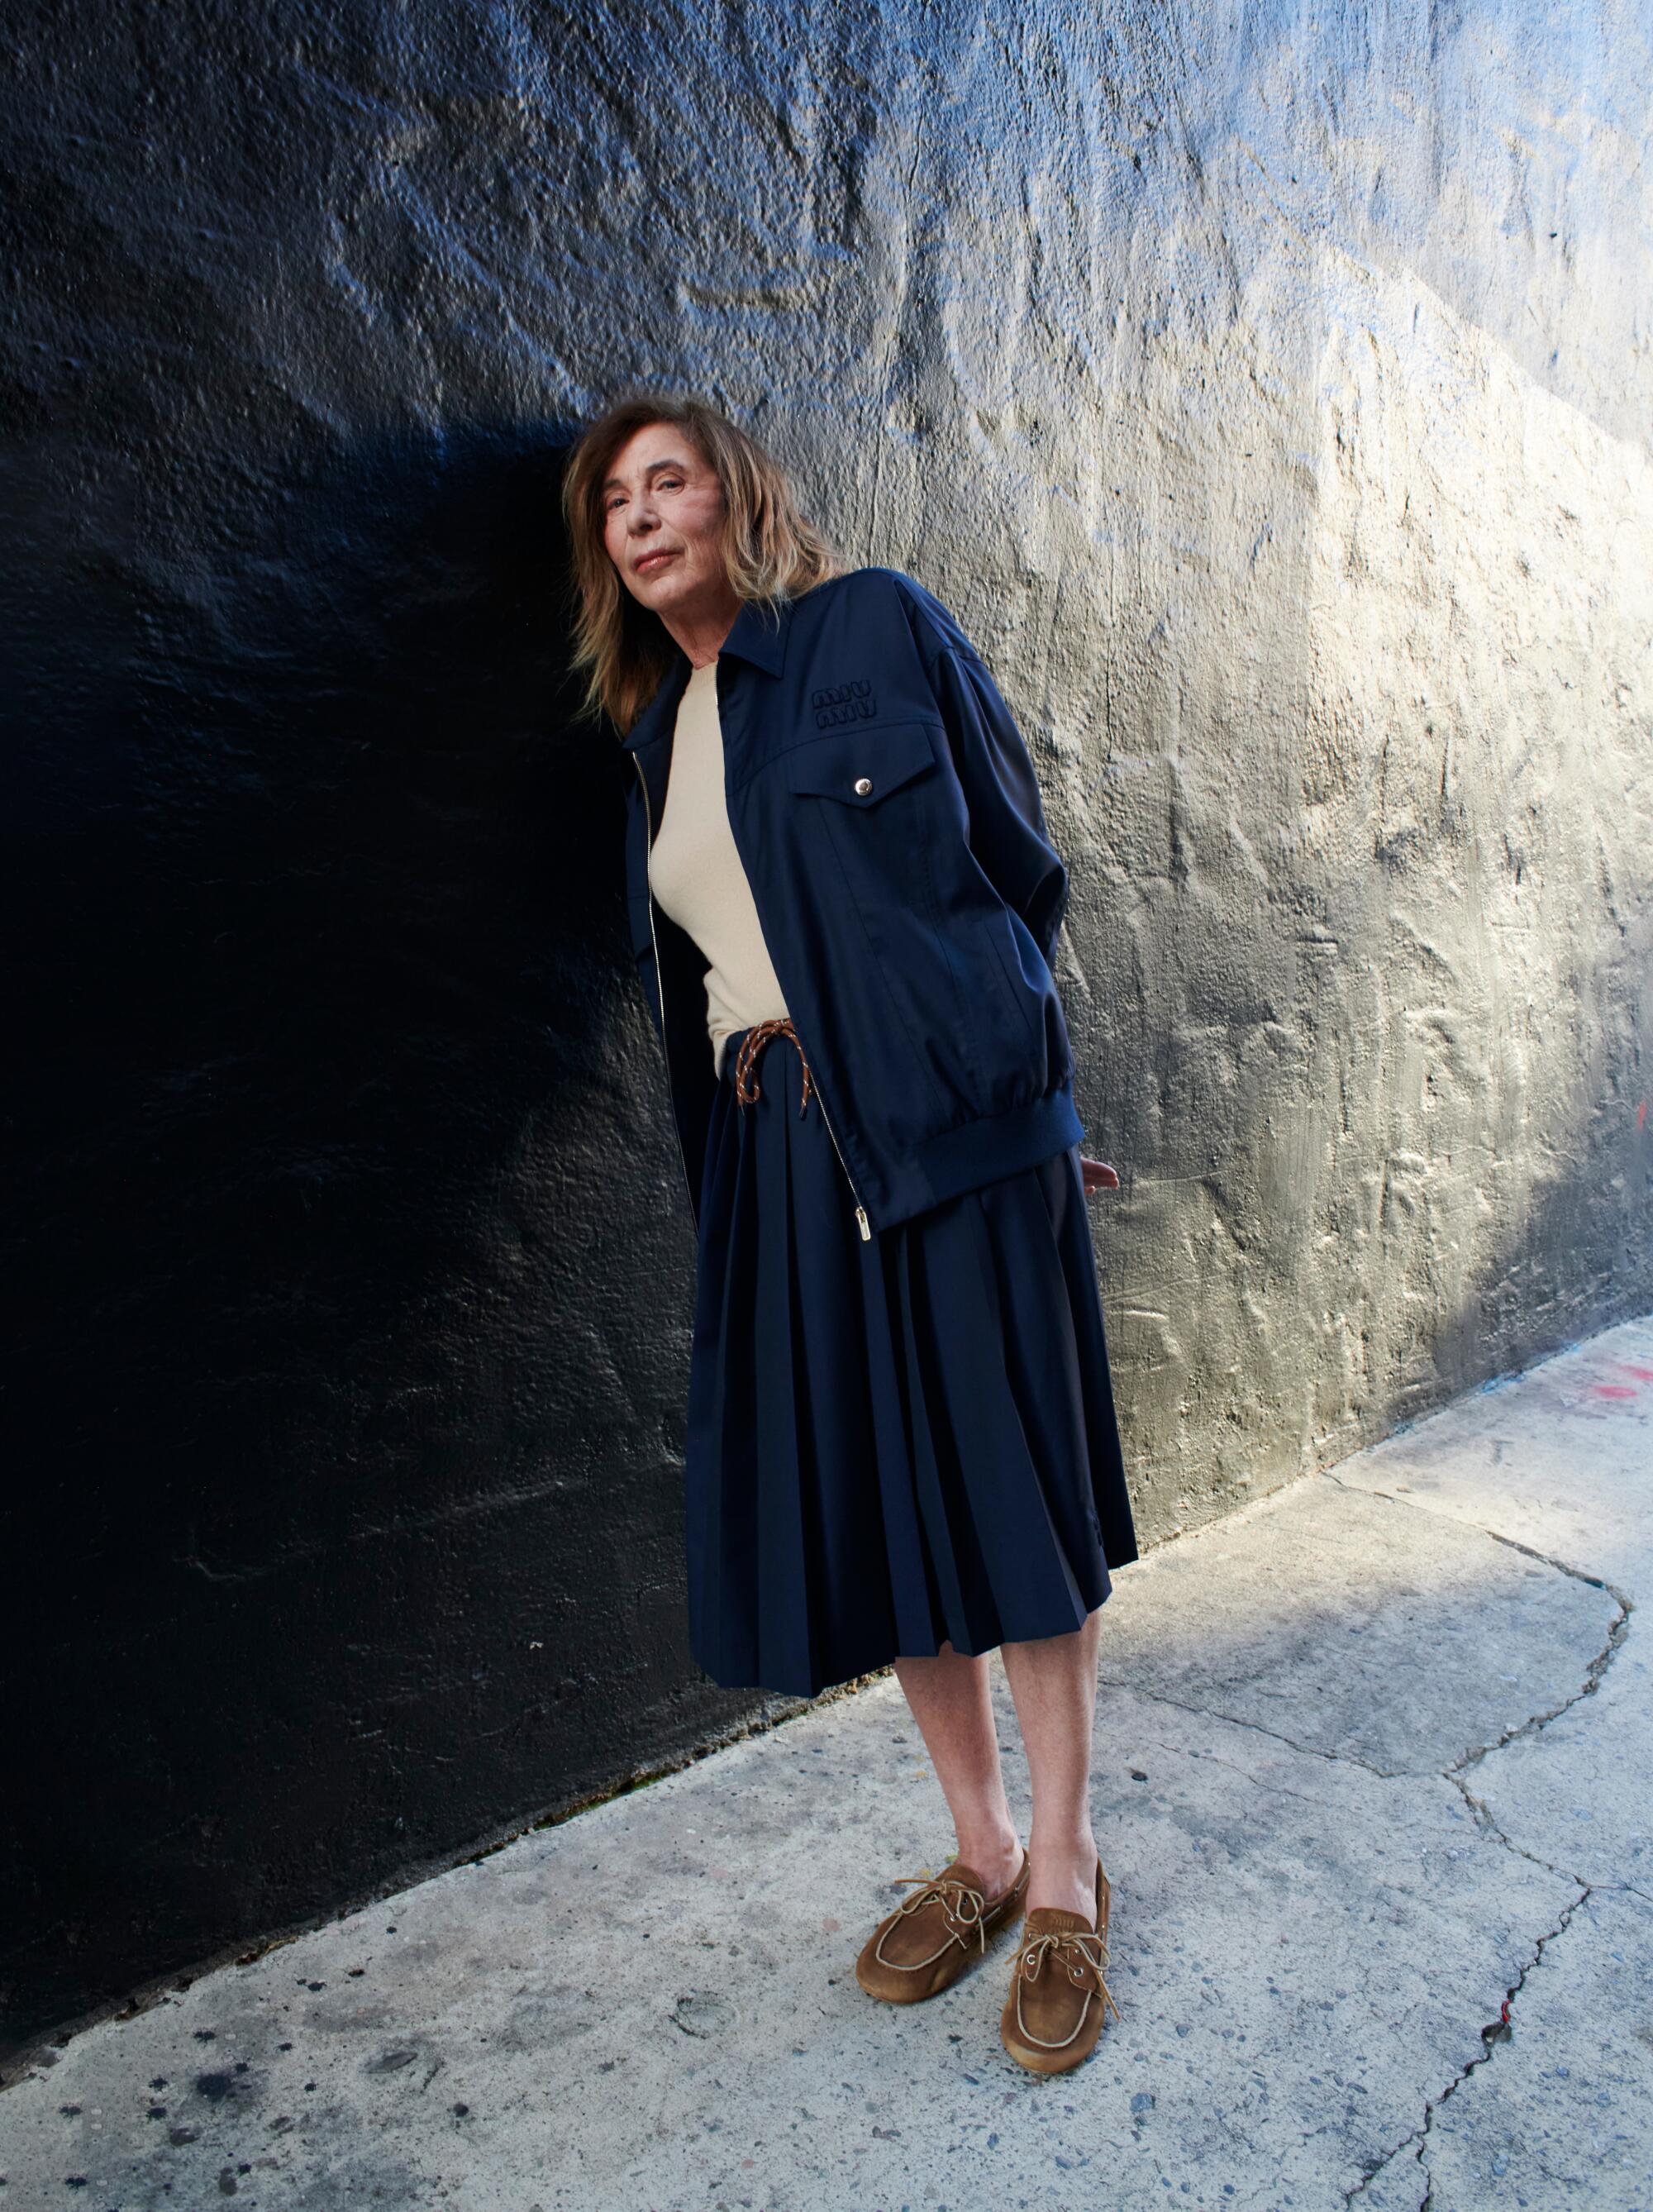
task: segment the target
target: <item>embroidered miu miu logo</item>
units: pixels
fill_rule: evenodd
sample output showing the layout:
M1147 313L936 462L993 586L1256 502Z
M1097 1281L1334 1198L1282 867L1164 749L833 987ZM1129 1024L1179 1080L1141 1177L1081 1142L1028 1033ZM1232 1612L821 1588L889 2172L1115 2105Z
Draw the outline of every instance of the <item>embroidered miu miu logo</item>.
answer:
M859 679L846 684L817 688L811 694L811 702L817 727L825 728L874 717L876 711L876 697L869 681Z

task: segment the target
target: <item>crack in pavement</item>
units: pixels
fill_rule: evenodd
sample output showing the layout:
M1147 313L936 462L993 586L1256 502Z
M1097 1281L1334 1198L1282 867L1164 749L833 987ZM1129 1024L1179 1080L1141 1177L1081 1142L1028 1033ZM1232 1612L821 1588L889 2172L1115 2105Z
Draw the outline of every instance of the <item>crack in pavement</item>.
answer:
M1610 1596L1620 1609L1601 1649L1586 1667L1583 1686L1550 1710L1528 1717L1494 1740L1467 1750L1443 1775L1462 1790L1461 1772L1522 1735L1535 1734L1596 1690L1625 1641L1635 1601L1608 1581L1476 1522L1437 1514L1433 1517L1449 1518L1539 1563ZM1304 1744L1277 1729L1209 1705L1178 1698L1165 1691L1147 1689L1138 1682L1098 1672L1098 1685L1119 1689L1196 1716L1256 1732L1304 1755L1355 1766L1379 1778L1389 1780L1423 1778L1415 1769L1388 1770L1353 1753ZM1350 1483L1327 1471L1320 1477L1353 1496L1380 1498L1401 1509L1430 1513L1431 1509L1407 1498Z
M1302 1743L1264 1724L1215 1708L1178 1698L1164 1691L1147 1689L1136 1681L1098 1674L1099 1685L1120 1689L1152 1702L1164 1703L1181 1711L1260 1734L1305 1756L1313 1756L1333 1763L1352 1765L1381 1779L1426 1779L1407 1770L1392 1774L1350 1753L1332 1751Z
M1537 1733L1596 1690L1627 1637L1629 1618L1636 1609L1634 1600L1612 1583L1482 1524L1452 1516L1432 1514L1433 1518L1448 1518L1554 1571L1609 1596L1620 1609L1601 1647L1586 1668L1582 1686L1549 1711L1529 1716L1493 1741L1467 1751L1445 1771L1447 1778L1456 1781L1461 1771L1521 1736ZM1376 1497L1405 1509L1431 1514L1431 1509L1408 1498L1351 1484L1329 1473L1324 1477L1348 1493L1369 1498Z
M1566 1929L1579 1907L1594 1893L1594 1886L1583 1883L1553 1928L1538 1938L1535 1949L1515 1981L1506 1988L1498 2020L1481 2028L1482 2051L1462 2065L1441 2092L1425 2100L1424 2121L1360 2176L1359 2180L1343 2194L1346 2210L1385 2171L1411 2148L1421 2169L1435 2116L1468 2077L1492 2059L1498 2045L1510 2039L1513 2031L1510 2015L1515 2001L1529 1974L1541 1960L1548 1945ZM1423 2170L1425 2189L1417 2212L1432 2212L1434 2198L1433 2176Z
M1448 1771L1443 1778L1457 1787L1468 1805L1477 1826L1501 1845L1546 1871L1583 1887L1590 1887L1575 1870L1543 1859L1540 1855L1516 1843L1504 1831L1486 1801L1476 1796L1455 1771ZM1600 1885L1596 1887L1620 1887L1630 1885Z
M1625 1641L1634 1603L1627 1595L1603 1578L1589 1576L1554 1560L1547 1560L1550 1565L1612 1597L1620 1608L1600 1651L1589 1662L1582 1687L1552 1710L1533 1716L1505 1732L1493 1743L1483 1745L1455 1763L1452 1775L1523 1735L1538 1733L1585 1698L1594 1694ZM1544 1559L1544 1555L1517 1543L1512 1547L1534 1559ZM1495 1540L1509 1543L1511 1540L1495 1537Z
M1566 1929L1577 1910L1600 1887L1635 1889L1635 1884L1594 1884L1514 1842L1501 1828L1486 1801L1477 1796L1464 1778L1466 1771L1503 1746L1529 1735L1536 1735L1597 1689L1626 1640L1635 1601L1611 1582L1476 1522L1443 1515L1541 1564L1610 1596L1619 1609L1601 1647L1588 1664L1581 1687L1551 1710L1529 1716L1493 1741L1467 1751L1443 1776L1462 1793L1479 1827L1511 1852L1577 1887L1578 1892L1553 1927L1538 1938L1535 1948L1515 1982L1505 1990L1498 2020L1481 2028L1482 2051L1468 2062L1437 2094L1426 2100L1423 2122L1373 2165L1345 2195L1346 2209L1364 2192L1374 2180L1411 2149L1420 2168L1425 2186L1417 2212L1433 2212L1434 2178L1423 2166L1436 2113L1472 2074L1486 2063L1513 2033L1510 2015L1515 2000L1549 1944ZM1433 1510L1413 1498L1351 1484L1328 1473L1325 1478L1345 1490L1425 1513Z
M1481 2027L1482 2051L1462 2065L1441 2091L1425 2100L1423 2121L1367 2169L1344 2195L1346 2212L1383 2172L1411 2151L1419 2166L1425 2189L1417 2212L1434 2212L1434 2180L1423 2164L1436 2114L1471 2075L1486 2063L1513 2032L1510 2017L1515 2001L1551 1942L1565 1931L1577 1911L1600 1887L1640 1892L1633 1883L1594 1884L1516 1843L1503 1831L1485 1800L1476 1796L1464 1777L1481 1761L1511 1741L1538 1734L1597 1690L1626 1641L1635 1602L1628 1594L1607 1580L1472 1520L1436 1513L1610 1597L1619 1609L1599 1650L1589 1662L1580 1686L1551 1708L1528 1716L1492 1741L1470 1747L1437 1777L1405 1770L1393 1773L1353 1754L1304 1744L1266 1724L1100 1673L1099 1682L1202 1718L1256 1733L1297 1753L1358 1768L1385 1780L1447 1780L1461 1793L1479 1829L1513 1854L1576 1887L1577 1891L1553 1928L1540 1935L1529 1959L1504 1995L1498 2020ZM1347 1482L1327 1470L1322 1477L1347 1492L1425 1514L1435 1510L1414 1499ZM1247 1771L1219 1758L1218 1762L1243 1773Z
M1329 1801L1325 1798L1295 1790L1272 1777L1267 1781L1237 1760L1226 1759L1209 1748L1194 1754L1238 1774L1259 1789L1267 1789L1271 1795L1291 1797L1297 1802L1324 1809ZM1179 1747L1160 1742L1156 1747L1180 1756Z

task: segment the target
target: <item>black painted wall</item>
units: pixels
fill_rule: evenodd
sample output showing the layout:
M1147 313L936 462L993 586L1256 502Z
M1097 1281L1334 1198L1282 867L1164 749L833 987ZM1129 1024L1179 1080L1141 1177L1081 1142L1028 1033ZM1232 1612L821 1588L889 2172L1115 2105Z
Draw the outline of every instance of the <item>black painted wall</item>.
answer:
M1641 11L1501 9L884 8L206 7L28 11L9 37L4 140L3 577L8 806L10 1376L5 1390L8 1778L0 2003L13 2042L451 1856L778 1707L704 1685L687 1661L678 1519L692 1253L654 1041L631 976L620 902L618 763L566 715L554 495L568 430L633 376L706 388L776 444L852 556L909 568L960 611L1023 718L1076 888L1060 961L1091 1141L1127 1177L1094 1213L1142 1534L1163 1538L1649 1300L1650 458L1648 40Z

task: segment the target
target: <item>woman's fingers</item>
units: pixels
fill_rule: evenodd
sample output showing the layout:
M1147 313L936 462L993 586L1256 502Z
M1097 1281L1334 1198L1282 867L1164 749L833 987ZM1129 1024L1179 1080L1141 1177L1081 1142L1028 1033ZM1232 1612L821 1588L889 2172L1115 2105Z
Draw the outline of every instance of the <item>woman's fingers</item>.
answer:
M1115 1189L1120 1188L1120 1177L1115 1169L1107 1162L1091 1158L1081 1153L1080 1161L1084 1186L1086 1194L1103 1188Z

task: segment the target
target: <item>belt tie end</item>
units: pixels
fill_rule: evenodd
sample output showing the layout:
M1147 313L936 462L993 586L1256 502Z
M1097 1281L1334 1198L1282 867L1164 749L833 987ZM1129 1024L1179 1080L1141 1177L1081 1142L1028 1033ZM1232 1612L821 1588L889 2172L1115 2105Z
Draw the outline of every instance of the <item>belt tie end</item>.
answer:
M754 1103L760 1094L754 1070L757 1054L771 1036L784 1035L790 1037L797 1048L803 1069L803 1084L799 1115L803 1115L812 1090L811 1073L791 1018L770 1018L749 1027L737 1058L734 1078L737 1099L742 1105Z

